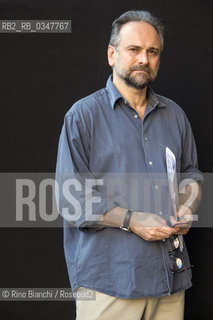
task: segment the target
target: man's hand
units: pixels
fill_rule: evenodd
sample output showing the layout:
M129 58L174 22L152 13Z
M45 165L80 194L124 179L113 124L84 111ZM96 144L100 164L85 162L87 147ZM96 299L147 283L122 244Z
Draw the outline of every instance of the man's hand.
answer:
M133 232L145 240L150 241L163 240L170 237L173 234L175 234L180 231L178 227L172 227L172 228L168 226L166 221L161 217L155 214L143 212L133 212L132 216L131 217L129 226L131 231Z
M179 231L178 230L175 234L179 235L183 235L187 234L192 225L193 217L192 210L186 206L184 205L180 205L177 212L177 217L179 220L172 216L170 218L171 225L176 228L178 227Z

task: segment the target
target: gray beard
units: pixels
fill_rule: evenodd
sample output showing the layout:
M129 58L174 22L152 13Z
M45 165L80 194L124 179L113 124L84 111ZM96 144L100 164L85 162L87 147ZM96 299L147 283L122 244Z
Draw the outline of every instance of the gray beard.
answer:
M127 86L132 87L136 89L140 90L146 87L156 79L157 74L155 75L149 67L145 66L140 66L136 67L137 66L133 67L126 73L118 72L120 71L115 69L116 73L120 79L124 81L125 82ZM131 75L134 70L142 70L148 72L147 76L143 76L144 79L138 79L135 77L134 77Z
M146 87L151 83L155 80L150 78L152 77L150 77L146 79L143 80L145 81L139 81L133 77L129 76L121 76L124 81L127 85L127 86L132 87L138 89L142 89Z

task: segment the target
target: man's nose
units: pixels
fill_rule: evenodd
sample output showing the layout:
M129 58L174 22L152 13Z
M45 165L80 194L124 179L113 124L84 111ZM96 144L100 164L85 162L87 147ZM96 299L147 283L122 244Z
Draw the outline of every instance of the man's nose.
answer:
M138 56L138 60L139 64L142 64L145 65L143 64L147 65L149 61L148 62L148 57L147 52L141 52Z

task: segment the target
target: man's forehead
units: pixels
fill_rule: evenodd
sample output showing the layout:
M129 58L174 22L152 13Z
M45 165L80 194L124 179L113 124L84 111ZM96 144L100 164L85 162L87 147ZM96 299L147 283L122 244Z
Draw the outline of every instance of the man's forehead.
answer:
M129 42L133 43L136 42L138 43L142 41L143 42L150 43L150 45L160 46L160 38L157 32L154 27L149 24L145 22L132 21L127 23L122 26L119 33L120 39L120 44L124 45L128 45Z

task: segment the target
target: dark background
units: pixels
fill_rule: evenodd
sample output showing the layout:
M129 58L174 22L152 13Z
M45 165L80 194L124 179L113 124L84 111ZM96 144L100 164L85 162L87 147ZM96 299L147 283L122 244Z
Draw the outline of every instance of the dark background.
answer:
M112 21L123 12L132 9L145 9L160 17L166 26L165 49L162 55L159 75L153 86L154 90L160 94L165 95L179 103L187 114L193 128L198 150L200 169L204 172L212 172L213 153L212 148L212 68L212 34L212 19L213 1L199 0L149 0L145 1L133 0L52 0L46 1L36 0L30 1L0 0L0 19L72 19L72 34L0 34L0 86L1 172L54 172L56 159L58 141L64 115L74 101L104 86L110 71L107 63L106 52ZM69 284L63 252L63 238L62 229L42 229L36 228L26 229L16 229L0 228L0 287L44 287L69 287ZM186 319L213 319L212 296L213 279L212 274L213 261L211 228L193 228L186 238L192 264L196 265L194 272L194 286L186 292ZM4 319L35 319L70 320L75 319L74 302L0 302L0 316Z

